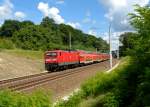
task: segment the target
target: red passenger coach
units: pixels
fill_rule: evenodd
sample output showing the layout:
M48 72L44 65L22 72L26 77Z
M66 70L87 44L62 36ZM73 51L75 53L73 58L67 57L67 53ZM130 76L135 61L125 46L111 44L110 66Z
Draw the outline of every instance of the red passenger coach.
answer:
M84 51L78 51L79 53L79 60L80 64L86 64L93 63L93 54L88 53Z
M104 53L100 54L102 55L102 59L103 61L108 60L110 56L108 55L110 54Z
M45 54L45 66L46 70L51 71L55 69L63 68L68 66L69 64L70 66L73 65L79 64L79 53L75 51L66 51L60 50L56 50L54 51L47 51Z

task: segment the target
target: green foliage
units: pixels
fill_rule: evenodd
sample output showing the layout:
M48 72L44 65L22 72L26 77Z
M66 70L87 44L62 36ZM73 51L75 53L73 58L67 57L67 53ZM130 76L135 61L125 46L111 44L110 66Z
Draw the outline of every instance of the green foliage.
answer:
M40 25L43 27L44 27L48 28L52 30L57 30L54 28L57 28L57 25L56 25L54 20L49 18L50 17L47 17L43 18L43 19Z
M120 103L121 107L129 106L132 107L146 107L150 106L149 100L150 98L150 92L149 90L150 86L149 82L150 84L150 67L149 69L150 63L149 64L150 56L150 45L149 47L150 41L150 16L150 8L149 6L141 7L137 5L135 6L137 8L135 9L136 13L130 14L131 20L130 22L137 32L136 35L127 34L124 38L123 48L124 46L127 53L123 52L125 54L132 56L133 60L134 58L134 63L132 63L132 67L125 69L131 72L125 72L120 75L120 81L122 81L122 83L120 83L116 84L117 89L118 90L114 91L116 96L119 96ZM128 43L130 47L128 48L126 44L127 43Z
M119 107L119 104L117 99L116 99L114 94L110 92L104 95L101 95L97 97L92 98L88 98L88 99L80 103L78 107Z
M45 94L43 91L39 91L35 92L32 94L28 94L28 95L26 94L14 92L11 92L6 90L4 91L0 91L0 107L51 107L50 96L50 94L45 92Z
M75 29L68 25L62 24L56 24L54 20L49 18L50 17L45 17L40 24L41 25L34 25L34 23L30 21L22 21L22 22L14 20L6 20L0 29L0 36L4 37L4 38L8 37L11 38L16 47L19 48L27 50L44 50L63 49L69 49L69 35L71 35L72 49L79 49L91 51L96 50L105 52L108 50L108 45L105 41L100 38L96 38L95 36L91 35L85 34L81 31L77 29Z
M125 33L119 36L121 37L119 38L121 43L122 43L122 46L120 46L120 56L123 56L130 55L130 54L132 50L132 48L133 50L136 45L136 41L135 40L137 39L138 35L137 33L127 32Z
M150 66L149 59L150 61L150 45L149 47L150 41L150 16L149 18L150 14L150 7L146 6L147 7L141 7L137 5L136 4L136 9L134 10L138 13L136 14L130 14L131 18L131 23L137 31L138 32L138 36L135 43L136 43L132 53L132 56L137 59L137 61L143 65L144 66Z
M15 46L11 40L9 39L0 39L0 49L11 49L15 48Z
M104 73L100 73L98 74L94 77L90 79L83 85L81 86L83 87L81 87L84 92L84 95L87 96L94 96L105 93L106 92L112 88L113 86L113 84L112 84L116 76L117 75L108 74Z
M5 37L12 37L14 32L16 32L20 30L22 28L32 25L34 25L34 23L30 21L22 21L22 22L15 20L5 20L5 21L1 28L0 29L0 36Z
M149 103L150 95L150 89L149 91L150 85L150 68L146 68L143 73L142 75L141 73L138 79L139 81L137 87L136 96L135 94L136 98L135 96L135 101L133 102L132 107L146 107L150 106L150 101Z
M34 23L30 21L26 20L21 22L20 21L21 27L21 28L28 27L26 26L34 25Z
M45 50L55 48L59 48L59 46L55 43L59 43L62 44L59 42L61 38L58 36L59 37L55 38L55 33L53 32L49 32L49 30L45 28L43 28L37 25L33 25L35 26L29 26L25 28L22 28L19 32L15 32L13 36L13 41L19 49L20 48L30 50Z
M101 95L95 98L92 97L84 100L81 102L80 101L79 107L102 107L103 103L102 100L104 97L104 95Z
M56 107L78 107L79 105L78 106L79 102L81 102L83 100L83 96L82 91L78 91L80 92L76 92L71 96L70 96L68 100L64 101L66 100L59 101L55 106Z
M119 106L118 102L113 93L110 92L104 95L101 95L97 97L92 98L88 98L88 99L84 101L79 104L79 107L119 107Z
M133 68L131 63L132 63L131 59L127 59L130 61L123 61L120 65L120 67L119 67L112 72L108 74L107 73L101 74L99 74L86 82L86 84L84 84L82 88L85 96L87 97L91 96L93 97L97 97L99 95L104 95L105 97L101 99L101 103L103 106L101 107L110 107L114 105L119 105L113 107L117 107L119 106L123 107L129 103L132 98L131 97L134 93L135 95L135 90L134 86L137 84L133 85L136 82L132 81L132 79L137 78L136 72L134 72L135 69ZM133 76L135 77L132 77Z
M100 104L102 104L103 107L119 107L119 103L117 98L116 97L114 93L108 92L110 93L105 94L105 96L100 100L101 101L97 103ZM101 102L102 103L100 103L100 102ZM97 105L97 107L98 107L98 106Z
M5 20L5 21L0 30L0 36L7 37L11 37L15 31L17 31L21 28L20 23L19 21L13 20Z

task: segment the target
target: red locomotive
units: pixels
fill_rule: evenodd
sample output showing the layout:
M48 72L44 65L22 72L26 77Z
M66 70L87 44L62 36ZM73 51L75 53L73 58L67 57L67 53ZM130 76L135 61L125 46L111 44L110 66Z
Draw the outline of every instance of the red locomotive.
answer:
M99 62L104 60L108 60L109 59L109 55L108 54L100 53L90 53L83 51L69 51L59 50L55 50L53 51L49 51L45 52L45 69L49 71L51 71L61 69L65 69L69 67L83 65L92 64L90 63Z

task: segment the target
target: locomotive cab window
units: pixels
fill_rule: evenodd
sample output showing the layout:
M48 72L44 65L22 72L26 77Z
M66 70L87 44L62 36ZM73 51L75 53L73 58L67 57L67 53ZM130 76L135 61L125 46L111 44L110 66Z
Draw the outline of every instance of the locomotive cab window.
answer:
M50 52L45 55L51 57L56 57L57 55L57 53L55 52Z

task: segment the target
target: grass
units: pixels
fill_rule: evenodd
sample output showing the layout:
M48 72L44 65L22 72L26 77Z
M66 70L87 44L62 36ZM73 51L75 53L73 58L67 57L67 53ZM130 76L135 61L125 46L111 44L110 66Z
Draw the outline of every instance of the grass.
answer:
M26 94L22 93L12 92L8 90L2 90L4 91L0 91L0 107L51 107L50 96L50 94L44 91L36 91L31 94Z
M124 58L123 58L119 66L111 72L109 73L102 72L97 74L97 75L84 82L81 86L81 90L77 93L76 93L70 97L69 96L69 100L65 101L61 100L63 101L57 102L59 103L55 106L58 107L118 107L118 100L113 91L114 89L115 91L116 84L120 78L122 72L126 72L126 70L130 64L130 60L132 60L128 57Z
M120 67L118 67L112 71L113 72L107 73L103 72L97 73L97 75L91 78L84 83L81 87L86 97L87 96L95 96L101 94L102 94L108 91L114 87L114 82L115 84L116 80L117 82L120 75L120 71L121 73L129 64L129 60L131 59L127 58L126 58L122 59L122 60L119 66Z
M0 50L3 52L7 53L11 55L14 55L20 57L24 57L30 59L38 60L42 60L44 56L44 52L40 51L34 51L28 50L14 49L8 50L4 49L6 50Z

